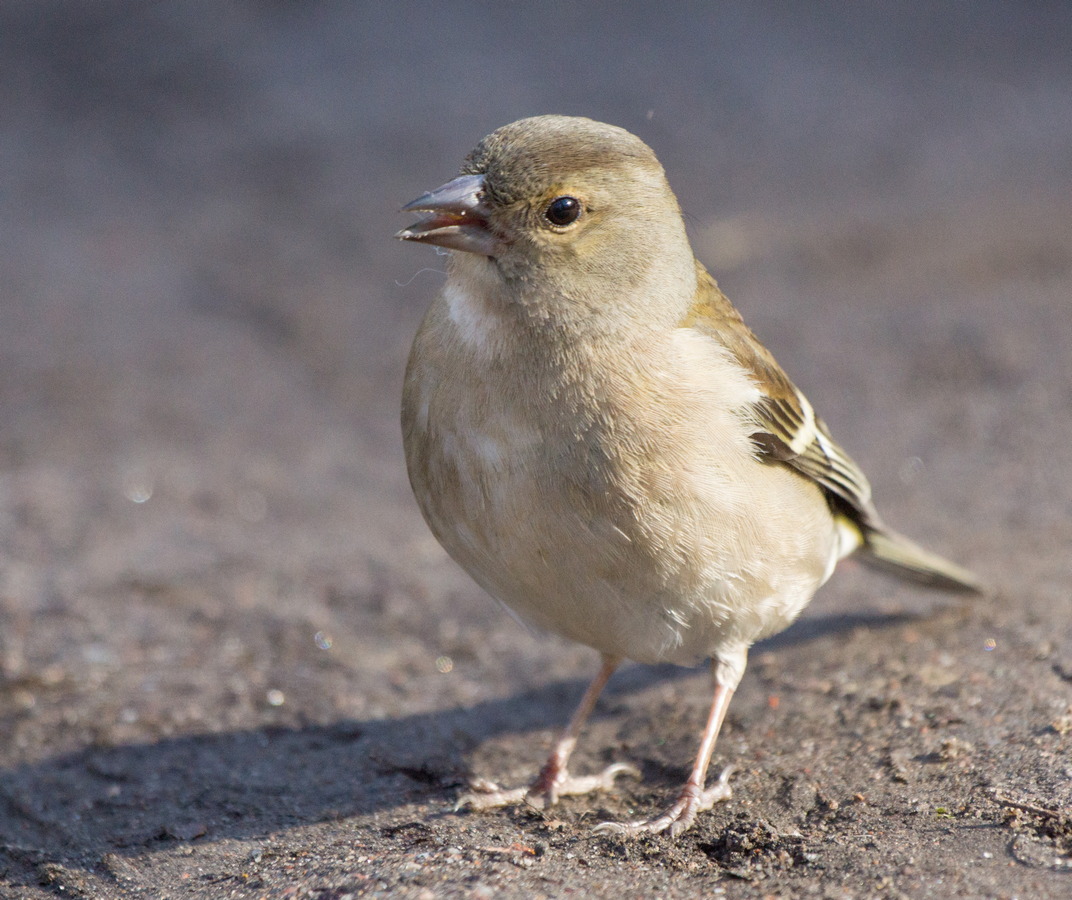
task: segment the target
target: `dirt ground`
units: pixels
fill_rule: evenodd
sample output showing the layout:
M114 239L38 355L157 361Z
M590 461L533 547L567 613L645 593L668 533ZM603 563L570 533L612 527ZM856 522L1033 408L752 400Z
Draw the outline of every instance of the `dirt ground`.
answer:
M1072 7L1067 4L557 4L192 2L71 4L37 0L0 6L0 898L4 898L697 897L1072 897ZM878 504L892 524L980 573L997 588L989 600L950 602L845 564L793 629L755 649L713 766L735 765L734 796L679 839L594 836L592 823L655 812L684 779L709 699L706 671L628 666L613 681L575 758L578 772L629 759L644 772L612 793L564 802L555 810L451 811L472 776L520 785L532 775L596 665L594 652L521 628L450 563L425 529L405 483L396 414L403 364L418 318L443 279L441 257L394 241L399 205L450 177L474 142L497 125L544 111L588 115L633 129L656 149L687 212L696 250L872 478Z

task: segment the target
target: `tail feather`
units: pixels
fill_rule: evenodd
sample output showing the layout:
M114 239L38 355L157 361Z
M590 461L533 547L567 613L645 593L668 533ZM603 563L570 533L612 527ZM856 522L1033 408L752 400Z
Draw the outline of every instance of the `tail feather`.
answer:
M955 592L981 594L986 593L986 588L981 580L970 571L919 546L904 536L891 531L866 529L863 535L863 543L857 554L861 561L878 569L937 589Z

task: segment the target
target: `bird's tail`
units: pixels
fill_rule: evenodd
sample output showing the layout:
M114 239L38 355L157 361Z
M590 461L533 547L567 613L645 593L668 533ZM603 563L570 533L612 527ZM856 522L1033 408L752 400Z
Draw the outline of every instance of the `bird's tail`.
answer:
M909 579L933 588L954 592L982 594L987 591L982 581L970 571L921 547L902 535L884 528L880 529L864 528L862 536L863 542L857 553L859 559L866 564L899 577Z

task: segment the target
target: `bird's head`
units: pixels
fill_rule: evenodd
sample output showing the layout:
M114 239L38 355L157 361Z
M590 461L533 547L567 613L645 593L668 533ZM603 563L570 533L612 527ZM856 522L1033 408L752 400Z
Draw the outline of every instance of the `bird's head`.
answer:
M486 136L466 160L458 177L404 206L425 216L396 235L401 239L433 244L487 259L502 278L516 284L537 283L574 296L589 293L597 287L603 297L643 287L655 268L692 277L693 264L680 210L654 152L643 141L623 129L584 118L557 116L540 116L517 121Z

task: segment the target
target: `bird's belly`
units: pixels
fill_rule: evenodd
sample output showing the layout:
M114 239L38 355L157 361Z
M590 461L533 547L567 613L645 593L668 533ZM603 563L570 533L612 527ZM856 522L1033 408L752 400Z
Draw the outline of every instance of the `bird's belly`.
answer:
M748 485L733 484L729 473L692 471L673 478L655 477L640 459L623 461L583 441L574 445L534 428L514 410L483 402L477 417L455 407L450 417L413 431L408 440L411 478L424 514L440 542L479 584L529 622L607 653L644 662L666 661L687 664L718 653L721 646L741 647L786 626L803 608L824 576L829 549L819 538L780 554L778 543L792 543L785 534L756 534L786 528L776 516L766 518L770 505ZM743 549L751 541L758 547L773 548L774 564L768 554L756 559Z

